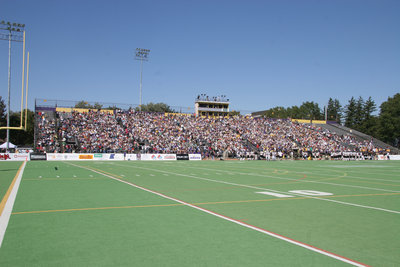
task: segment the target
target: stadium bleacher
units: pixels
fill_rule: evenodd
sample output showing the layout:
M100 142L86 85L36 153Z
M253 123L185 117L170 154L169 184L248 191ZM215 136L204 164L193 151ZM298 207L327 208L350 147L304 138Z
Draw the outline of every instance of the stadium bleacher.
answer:
M311 124L298 123L287 119L256 118L245 116L215 117L205 117L189 115L137 112L133 110L115 110L115 112L103 112L96 110L88 110L84 112L70 109L70 111L58 111L40 112L37 117L37 150L45 152L56 152L115 153L119 152L130 153L201 153L206 158L226 157L235 158L287 158L306 157L322 158L335 154L347 152L352 152L371 156L380 153L386 149L375 145L371 139L361 139L339 128L327 128L332 126L325 125L322 127Z

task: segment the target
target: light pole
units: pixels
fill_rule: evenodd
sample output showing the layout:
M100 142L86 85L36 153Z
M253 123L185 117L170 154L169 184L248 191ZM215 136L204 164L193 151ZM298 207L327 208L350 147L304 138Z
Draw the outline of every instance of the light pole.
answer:
M136 60L140 60L141 63L140 68L140 96L139 111L141 111L142 103L142 75L143 65L143 61L148 61L148 58L150 51L149 49L136 48L136 52L135 57Z
M7 148L7 153L9 150L9 141L10 113L10 100L11 78L11 41L22 42L24 43L23 47L25 48L25 32L24 30L25 24L7 22L3 20L0 23L0 30L8 31L8 34L0 33L0 39L9 41L8 58L8 93L7 116L7 138L6 136L7 144L6 142ZM25 55L25 51L23 52ZM24 62L23 67L24 69ZM22 109L21 112L22 115ZM22 116L21 119L22 122ZM24 76L23 79L24 81Z

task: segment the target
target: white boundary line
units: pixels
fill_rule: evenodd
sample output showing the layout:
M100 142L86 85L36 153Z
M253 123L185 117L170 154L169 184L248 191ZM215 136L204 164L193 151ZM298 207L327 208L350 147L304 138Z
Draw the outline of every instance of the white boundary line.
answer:
M369 265L364 264L330 252L292 239L269 231L225 216L211 211L189 203L180 200L151 190L137 185L117 178L92 169L87 167L77 165L70 163L66 163L73 166L89 170L112 179L126 184L131 186L162 197L182 204L209 214L220 218L248 228L268 235L290 243L307 249L318 253L335 259L355 266L364 267Z
M6 203L3 211L0 217L0 247L1 247L9 220L16 197L22 177L26 163L26 161L24 161L21 169L10 194Z
M114 164L119 166L136 168L154 171L171 174L179 176L189 177L190 178L220 183L237 186L242 187L250 188L260 190L270 191L270 192L287 194L287 192L282 191L274 190L267 188L258 187L247 185L234 183L223 181L215 180L196 176L177 173L148 168L143 167L133 166L122 165ZM301 197L305 197L318 200L332 202L341 204L346 205L358 207L370 209L387 212L391 213L400 214L400 211L390 210L382 208L370 206L341 201L325 198L316 197L303 195L301 194L291 193L289 194L295 195Z

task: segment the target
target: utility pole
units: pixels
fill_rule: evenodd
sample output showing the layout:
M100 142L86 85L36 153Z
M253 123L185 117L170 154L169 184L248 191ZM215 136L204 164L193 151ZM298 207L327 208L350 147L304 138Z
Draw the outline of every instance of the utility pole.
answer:
M11 41L19 42L23 42L23 59L25 55L25 24L7 22L3 20L0 23L0 30L9 32L6 34L0 32L0 40L8 40L9 44L8 55L8 90L7 113L7 128L6 126L7 131L6 144L7 152L9 151L10 137L10 106L11 76ZM21 105L21 115L22 113L22 103ZM23 82L24 80L24 72L23 74ZM23 64L23 71L24 69L24 62ZM21 120L22 122L22 115Z
M142 77L143 65L143 61L148 61L148 58L150 51L149 49L136 48L136 52L135 57L136 60L140 60L141 63L140 68L140 88L139 111L143 110L142 109Z

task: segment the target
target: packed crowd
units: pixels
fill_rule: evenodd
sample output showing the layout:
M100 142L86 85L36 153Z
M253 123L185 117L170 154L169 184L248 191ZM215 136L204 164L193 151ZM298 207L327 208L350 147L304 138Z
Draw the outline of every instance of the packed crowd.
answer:
M205 157L227 156L241 158L256 154L268 157L273 154L283 157L293 157L295 152L301 156L305 154L319 155L327 155L340 152L358 152L373 153L376 149L372 143L367 141L361 142L350 136L340 136L316 126L296 123L289 120L262 118L254 118L245 116L215 117L203 117L191 115L137 112L133 110L117 110L114 114L91 111L87 113L74 112L70 113L58 113L52 119L44 113L39 116L38 125L37 149L47 152L89 152L96 153L107 152L146 153L201 153Z

